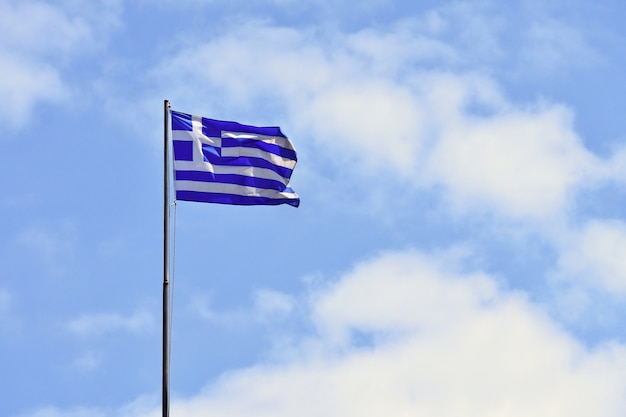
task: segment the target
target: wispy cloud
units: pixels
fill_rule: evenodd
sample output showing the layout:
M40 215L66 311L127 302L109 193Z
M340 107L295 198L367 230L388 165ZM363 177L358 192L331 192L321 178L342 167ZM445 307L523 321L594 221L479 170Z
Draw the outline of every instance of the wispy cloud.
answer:
M3 76L0 82L0 92L11 104L2 118L11 125L19 126L25 122L33 106L40 101L57 101L68 97L68 89L61 77L60 69L49 63L48 59L56 53L66 53L81 41L90 36L88 28L81 20L72 20L61 10L45 3L29 1L24 2L4 1L0 6L0 19L3 29L3 35L0 41L0 64L3 69Z
M577 28L566 24L562 21L551 18L544 18L537 21L523 33L526 42L520 53L521 59L528 64L530 71L545 72L553 72L565 68L592 68L603 63L602 55L593 49L583 32Z
M264 316L282 315L291 313L294 309L296 300L289 294L267 289L259 289L254 294L254 309Z
M51 226L33 225L21 231L17 237L17 243L29 249L37 260L45 265L49 272L56 274L64 272L73 260L76 253L76 247L78 236L75 226L70 221L63 221L60 225L52 227Z
M0 287L0 331L4 331L11 330L15 329L18 325L18 320L13 310L14 298L13 296L7 289Z
M267 289L259 289L253 293L253 297L252 305L248 307L224 311L218 311L213 308L210 296L201 294L193 297L189 306L190 310L203 319L213 324L219 325L231 328L239 328L249 326L255 323L268 323L288 316L295 311L295 300L293 296L278 291Z
M80 407L69 409L63 409L55 407L46 407L29 414L24 414L18 417L108 417L111 415L105 411L96 408Z
M233 328L239 327L249 322L249 315L243 309L224 311L216 311L213 307L211 297L206 294L196 294L191 300L189 307L190 311L196 315L212 324Z
M102 354L97 352L89 351L84 351L80 356L76 358L72 364L73 368L83 372L89 372L99 368L102 363Z
M44 102L60 102L70 97L75 86L64 75L64 68L70 60L82 53L90 53L97 43L104 27L111 24L115 1L103 2L109 4L92 4L88 7L82 6L72 13L69 7L64 8L45 2L27 0L23 1L7 0L0 3L0 25L3 29L3 35L0 41L0 66L4 72L0 82L0 92L6 101L12 103L0 116L8 126L19 128L25 124L35 105ZM99 9L99 13L89 13L94 8ZM101 22L108 19L107 25Z
M152 314L146 311L139 310L129 315L124 315L117 313L108 313L84 314L67 322L64 327L71 333L81 337L86 337L101 336L105 334L120 331L124 331L132 333L141 333L151 330L155 324L155 320Z
M4 314L10 310L11 302L11 296L8 291L2 288L0 288L0 314L1 312L4 317Z

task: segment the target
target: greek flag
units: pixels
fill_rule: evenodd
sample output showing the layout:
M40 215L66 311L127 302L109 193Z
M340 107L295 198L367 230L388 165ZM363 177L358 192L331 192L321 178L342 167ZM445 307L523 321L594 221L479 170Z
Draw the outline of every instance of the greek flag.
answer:
M222 121L171 111L171 122L174 163L174 185L177 200L242 205L271 205L288 204L298 208L300 202L299 197L288 185L297 160L296 152L291 142L281 131L279 127L258 127L240 124L236 122Z

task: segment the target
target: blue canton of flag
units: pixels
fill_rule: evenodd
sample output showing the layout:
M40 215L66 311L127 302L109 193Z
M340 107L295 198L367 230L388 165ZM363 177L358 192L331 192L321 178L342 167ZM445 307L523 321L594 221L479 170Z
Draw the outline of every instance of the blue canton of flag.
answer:
M296 152L292 143L281 131L279 127L256 127L228 121L222 121L171 111L171 123L174 160L174 173L176 200L242 205L271 205L288 204L298 208L300 201L299 196L290 188L289 181L297 161Z

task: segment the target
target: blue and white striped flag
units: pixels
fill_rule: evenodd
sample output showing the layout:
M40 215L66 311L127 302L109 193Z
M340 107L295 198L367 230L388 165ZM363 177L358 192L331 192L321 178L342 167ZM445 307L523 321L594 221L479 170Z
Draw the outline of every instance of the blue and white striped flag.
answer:
M300 201L299 196L290 188L289 181L297 161L296 152L291 142L281 131L279 127L257 127L226 121L222 121L171 111L171 124L174 155L174 172L176 199L180 200L241 205L271 205L288 204L298 208Z

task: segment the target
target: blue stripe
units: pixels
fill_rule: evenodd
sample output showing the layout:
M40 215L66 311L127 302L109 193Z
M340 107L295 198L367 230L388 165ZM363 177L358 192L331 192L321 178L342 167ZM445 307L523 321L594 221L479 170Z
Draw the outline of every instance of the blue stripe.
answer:
M193 141L183 141L173 140L174 159L184 161L193 161Z
M279 199L274 199L263 197L234 195L230 194L212 193L178 190L180 191L176 191L176 200L213 203L237 205L274 205L287 204L296 207L300 205L300 198L294 199L285 198Z
M280 129L280 127L259 127L241 124L236 122L215 120L214 119L202 118L202 133L209 137L221 137L223 131L246 133L257 134L269 136L280 136L286 138Z
M260 140L245 138L233 138L227 137L222 139L222 147L243 147L260 149L282 157L297 161L296 152L290 149L287 149L275 144L266 143Z
M211 160L215 161L219 161L222 158L221 153L221 147L212 146L207 144L201 144L202 152L204 156L204 161L207 162L211 162L207 159L209 155L214 159ZM215 163L217 162L212 162Z
M205 182L226 183L265 189L271 189L279 191L286 191L287 189L286 185L280 181L234 174L215 174L210 172L200 171L186 171L180 170L175 172L175 179L178 180Z
M203 145L202 149L205 162L207 162L215 165L228 166L233 166L252 167L265 168L273 171L282 177L286 178L290 178L292 174L292 170L288 168L277 166L265 159L256 157L224 157L213 154L216 148L208 145Z
M172 130L177 130L192 131L192 117L191 115L174 111L171 111L171 126Z

